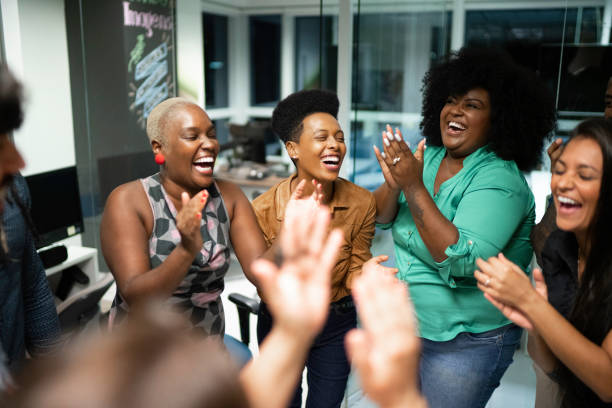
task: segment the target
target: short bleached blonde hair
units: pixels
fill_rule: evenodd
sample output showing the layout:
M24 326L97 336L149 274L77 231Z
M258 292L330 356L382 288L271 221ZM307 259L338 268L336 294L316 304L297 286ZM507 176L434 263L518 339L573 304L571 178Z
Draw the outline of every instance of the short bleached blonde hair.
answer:
M190 105L197 106L197 104L187 98L179 97L174 97L165 100L153 108L147 119L146 128L146 132L150 142L156 141L165 146L166 140L165 128L171 115L177 108Z

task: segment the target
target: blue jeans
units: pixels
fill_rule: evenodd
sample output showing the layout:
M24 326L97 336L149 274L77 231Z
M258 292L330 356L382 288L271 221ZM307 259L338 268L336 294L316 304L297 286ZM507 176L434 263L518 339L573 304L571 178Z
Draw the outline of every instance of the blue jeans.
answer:
M306 403L306 408L333 408L340 407L344 395L348 377L350 373L350 364L347 358L344 346L344 338L347 332L356 327L357 321L356 311L349 296L331 304L328 318L321 332L315 339L309 351L306 362L307 373L308 393ZM258 342L261 343L272 327L272 317L262 301L259 311L257 329ZM289 407L296 408L301 407L302 397L301 376ZM350 303L350 307L335 307L341 303L346 305L346 301Z
M481 333L461 333L449 341L439 342L422 339L422 352L420 364L420 374L421 390L428 402L430 408L473 408L484 407L494 391L499 385L500 380L506 370L513 360L513 355L519 344L522 331L518 326L511 324L489 331Z

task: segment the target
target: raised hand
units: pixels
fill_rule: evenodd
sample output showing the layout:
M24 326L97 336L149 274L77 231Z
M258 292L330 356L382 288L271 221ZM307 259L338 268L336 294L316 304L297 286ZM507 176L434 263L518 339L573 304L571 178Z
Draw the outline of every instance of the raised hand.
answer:
M362 325L362 328L352 330L347 335L345 343L349 357L359 374L363 390L370 398L382 407L409 407L423 406L424 402L418 391L417 383L420 343L416 333L416 321L413 308L408 296L406 286L389 274L381 274L372 268L367 268L355 279L352 291Z
M381 153L378 147L374 145L373 147L375 154L380 166L387 185L391 190L399 191L401 188L399 184L395 181L389 167L385 161L383 157L383 153Z
M478 282L478 288L502 303L520 309L520 306L528 301L535 293L534 289L529 278L517 265L506 259L501 252L497 257L492 257L485 261L479 258L475 261L479 269L475 271L474 275Z
M258 280L260 288L275 322L275 328L289 333L293 336L301 336L312 339L320 331L328 315L331 287L331 275L343 237L341 230L334 230L328 236L328 229L331 215L328 208L324 206L317 206L310 216L304 216L301 205L287 206L284 223L290 227L285 228L279 239L283 259L280 269L270 261L259 259L253 263L252 270Z
M516 324L530 331L535 329L529 317L521 310L521 306L535 294L547 302L547 289L542 272L538 267L533 270L535 289L528 278L519 267L507 259L501 252L498 257L490 258L487 262L479 258L476 262L480 269L475 271L474 275L478 282L478 286L484 293L485 298L501 311L507 318Z
M376 155L386 180L391 188L395 188L408 189L422 183L423 162L425 146L425 139L420 141L414 154L411 151L409 146L404 140L399 129L397 127L394 134L389 124L382 135L384 153L375 148ZM390 174L391 180L387 179ZM387 170L387 175L384 174Z
M191 197L185 191L181 195L182 206L176 217L176 225L181 237L181 246L194 255L202 248L203 242L200 229L203 209L209 196L207 190L203 190Z
M379 255L371 258L362 265L362 274L368 274L372 273L382 275L386 275L393 276L399 272L397 268L385 266L381 264L389 259L387 255Z
M550 166L551 172L552 172L557 161L561 155L561 154L563 150L563 140L560 138L558 138L554 140L552 144L548 147L547 152L550 159Z

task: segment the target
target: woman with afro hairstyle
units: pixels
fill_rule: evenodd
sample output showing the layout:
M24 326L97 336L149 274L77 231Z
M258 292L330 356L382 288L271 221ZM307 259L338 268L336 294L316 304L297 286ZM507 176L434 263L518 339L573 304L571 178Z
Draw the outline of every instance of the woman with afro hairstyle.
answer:
M374 148L386 182L376 190L377 222L392 230L400 272L399 278L408 283L418 318L422 345L420 376L422 391L431 407L484 407L510 363L521 338L521 330L483 297L474 277L476 259L493 257L501 253L525 270L533 255L529 237L534 221L534 198L521 172L531 170L538 164L545 139L555 125L555 109L548 92L536 78L505 55L493 50L465 48L430 70L425 76L421 127L424 138L413 154L396 128L394 133L389 125L383 133L383 152Z
M288 201L298 188L303 196L310 195L329 207L332 214L331 227L341 229L343 233L343 242L332 274L330 307L328 319L309 351L305 364L308 369L308 386L307 407L340 407L350 369L344 346L345 333L356 327L356 313L350 290L353 278L364 269L380 269L379 273L393 273L396 269L383 267L379 263L386 260L386 256L371 257L370 246L374 235L376 203L370 192L338 176L346 150L343 132L337 120L339 101L334 93L321 90L305 90L290 95L278 104L272 115L272 129L283 142L297 170L295 174L279 183L253 201L253 206L268 247L272 246L278 238ZM257 333L260 344L272 328L272 318L263 298L259 311ZM300 408L302 399L299 381L291 406Z

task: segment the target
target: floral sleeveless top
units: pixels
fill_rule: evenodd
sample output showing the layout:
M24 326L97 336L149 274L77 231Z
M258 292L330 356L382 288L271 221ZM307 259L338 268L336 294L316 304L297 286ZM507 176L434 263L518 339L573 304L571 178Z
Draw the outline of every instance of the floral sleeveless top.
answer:
M202 214L201 229L203 240L202 248L193 261L181 283L167 300L166 304L177 309L187 316L193 325L194 329L203 331L206 335L223 335L225 329L223 308L220 295L224 288L224 277L229 268L230 251L229 220L226 208L217 186L214 182L208 189L209 197ZM159 173L140 180L148 197L152 209L154 220L153 228L149 241L149 252L151 268L159 267L180 242L180 234L176 225L177 211L161 184ZM110 315L110 325L117 324L130 309L118 291Z

